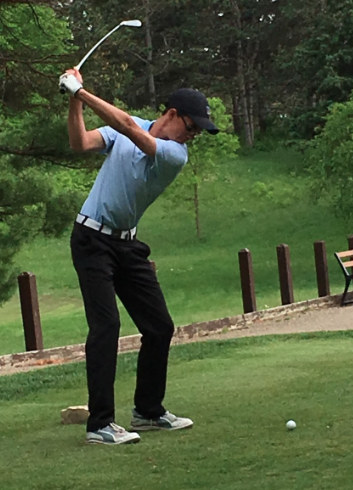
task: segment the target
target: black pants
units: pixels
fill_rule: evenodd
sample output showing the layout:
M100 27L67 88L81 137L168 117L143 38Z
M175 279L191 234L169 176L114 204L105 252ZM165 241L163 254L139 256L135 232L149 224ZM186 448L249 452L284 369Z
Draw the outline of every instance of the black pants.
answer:
M120 326L120 319L116 301L116 294L123 304L142 335L141 346L138 359L136 388L134 400L136 409L143 416L153 418L164 414L165 410L162 403L165 394L169 348L174 329L174 325L167 309L164 297L154 271L148 259L150 250L148 246L136 239L127 241L110 235L106 235L79 224L75 223L71 239L71 248L74 266L77 272L82 293L89 330L86 345L86 359L90 414L87 425L87 431L94 431L104 427L114 420L114 387L117 359L117 348Z

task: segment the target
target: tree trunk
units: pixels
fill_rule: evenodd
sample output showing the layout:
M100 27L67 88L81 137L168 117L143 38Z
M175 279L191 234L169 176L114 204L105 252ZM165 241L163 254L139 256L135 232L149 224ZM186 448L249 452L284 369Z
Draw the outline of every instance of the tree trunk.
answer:
M259 131L263 134L265 134L267 129L267 114L263 99L261 95L257 94L257 113L258 127Z
M237 41L237 69L238 75L239 93L240 103L242 108L243 116L244 133L245 137L246 146L251 147L253 146L253 141L251 127L251 121L250 121L248 105L246 84L244 72L242 45L241 41Z
M257 41L254 43L248 43L246 53L246 62L247 72L246 76L247 86L248 110L249 116L250 131L252 140L252 144L254 144L255 138L255 126L256 122L255 105L255 99L256 93L255 89L256 85L255 71L254 68L259 48L259 42Z
M150 11L149 0L145 0L145 20L146 38L147 54L148 86L150 103L150 107L154 109L152 110L157 110L156 99L156 93L154 77L153 68L153 50L151 29L150 16Z
M194 182L194 205L195 215L196 233L197 237L200 241L201 237L200 216L199 204L199 201L198 184Z
M248 96L247 91L246 80L246 76L244 68L244 60L245 58L243 50L243 46L241 40L237 40L236 45L236 54L237 76L239 91L239 98L240 106L242 110L242 114L246 146L251 147L253 146L253 140L251 126L251 121L249 115ZM237 28L242 32L242 28L241 13L238 4L237 0L231 0L231 5L233 9L235 16L235 20Z
M252 81L250 77L250 79L248 82L248 104L249 124L249 128L251 136L252 143L253 145L255 137L254 132L255 132L254 125L254 86Z
M232 119L234 131L237 134L241 134L242 130L242 124L239 112L239 100L237 94L234 92L231 93L232 105Z
M202 235L201 234L200 218L199 199L199 191L197 179L197 170L196 166L190 163L194 177L194 183L193 185L194 195L193 199L195 216L196 231L196 235L199 240L200 240Z

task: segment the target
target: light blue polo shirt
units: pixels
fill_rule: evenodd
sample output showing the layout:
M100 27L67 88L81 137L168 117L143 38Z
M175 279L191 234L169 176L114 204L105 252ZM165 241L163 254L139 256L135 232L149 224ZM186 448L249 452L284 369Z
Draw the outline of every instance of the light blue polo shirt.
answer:
M98 128L107 146L102 153L107 155L88 197L85 202L80 213L114 229L128 230L135 227L145 211L177 176L187 161L188 156L186 145L169 140L156 139L157 147L155 157L150 157L142 151L128 138L110 127ZM134 117L134 121L144 130L148 131L153 122Z

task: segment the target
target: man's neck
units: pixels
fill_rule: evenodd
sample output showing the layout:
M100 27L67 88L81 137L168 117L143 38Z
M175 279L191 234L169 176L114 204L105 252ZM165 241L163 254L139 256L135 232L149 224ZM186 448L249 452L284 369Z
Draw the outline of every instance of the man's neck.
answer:
M153 137L163 139L167 139L165 136L165 132L164 130L167 122L163 117L158 118L151 126L149 130L149 132Z

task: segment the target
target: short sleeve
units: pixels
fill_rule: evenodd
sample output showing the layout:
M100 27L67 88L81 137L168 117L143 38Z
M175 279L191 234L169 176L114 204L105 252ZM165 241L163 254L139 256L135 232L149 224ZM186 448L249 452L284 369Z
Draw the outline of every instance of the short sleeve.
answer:
M98 128L98 130L102 136L105 143L105 147L106 148L101 151L102 154L108 154L112 148L113 145L116 139L119 134L118 132L109 126L105 126L105 127Z
M157 147L156 148L156 153L154 159L154 164L160 169L167 166L178 167L181 169L187 162L188 158L188 154L186 145L169 140L164 140L156 138Z

